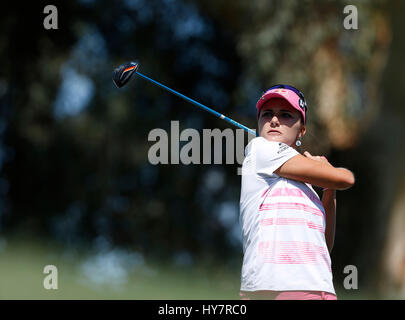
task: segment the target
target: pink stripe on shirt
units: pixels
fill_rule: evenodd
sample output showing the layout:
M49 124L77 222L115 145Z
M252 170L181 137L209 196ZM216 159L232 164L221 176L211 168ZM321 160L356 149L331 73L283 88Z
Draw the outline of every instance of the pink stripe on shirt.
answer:
M322 207L322 203L319 198L315 195L311 193L305 193L301 190L297 188L289 188L283 187L285 188L276 188L272 190L271 191L268 195L268 197L284 196L297 197L304 198L308 198L317 205ZM265 194L265 192L262 196L262 198Z
M268 219L264 219L260 220L260 225L262 226L277 225L289 225L302 226L306 226L309 228L317 230L323 233L324 233L324 228L322 225L316 224L315 223L304 218L275 218L277 219L270 218L266 218Z
M265 241L259 243L258 250L259 255L264 259L264 263L283 264L311 264L328 263L327 257L328 253L324 247L316 245L310 242L288 241Z
M316 215L323 216L324 214L322 211L317 208L312 207L302 203L288 202L286 203L264 203L260 205L259 211L276 210L300 210L311 213Z

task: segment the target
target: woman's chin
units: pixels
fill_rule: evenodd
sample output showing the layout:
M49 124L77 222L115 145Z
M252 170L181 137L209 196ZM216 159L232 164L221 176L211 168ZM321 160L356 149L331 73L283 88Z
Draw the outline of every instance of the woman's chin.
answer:
M274 142L280 142L288 145L289 146L294 147L294 143L292 143L288 141L285 140L282 135L270 135L266 134L268 135L262 135L266 140Z
M282 135L276 134L278 135L272 134L266 134L263 136L266 140L270 141L281 142L285 143L284 139L283 139Z

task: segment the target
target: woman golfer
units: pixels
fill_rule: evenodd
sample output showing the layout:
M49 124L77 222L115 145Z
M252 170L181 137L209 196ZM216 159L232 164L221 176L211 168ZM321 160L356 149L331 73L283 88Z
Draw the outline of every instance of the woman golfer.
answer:
M333 247L335 228L336 190L344 190L354 185L354 175L349 170L332 166L325 157L313 156L307 152L302 155L296 150L306 132L306 115L307 107L303 94L294 87L286 85L277 85L266 91L257 103L258 125L258 136L247 145L242 170L242 180L240 204L240 221L242 229L244 255L241 276L241 299L336 299L332 278L331 262L329 254ZM321 200L311 186L323 187L323 194Z

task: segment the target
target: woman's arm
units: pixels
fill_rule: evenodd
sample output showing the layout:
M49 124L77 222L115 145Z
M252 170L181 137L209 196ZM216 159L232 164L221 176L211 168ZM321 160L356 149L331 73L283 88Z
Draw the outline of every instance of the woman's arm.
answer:
M342 190L347 189L353 186L356 181L352 172L344 168L334 168L324 157L325 161L320 157L313 157L307 151L303 155L296 155L287 161L274 172L279 176L311 184L319 187L337 190Z
M330 254L333 248L335 236L336 218L336 191L332 189L328 189L323 192L322 201L323 206L325 210L326 218L326 222L325 237L327 246Z
M354 184L354 176L349 170L341 168L334 168L325 157L313 156L308 152L304 152L304 158L311 161L303 161L300 157L291 163L285 168L280 170L282 174L293 175L297 175L301 174L302 179L310 179L307 181L300 180L316 185L315 181L320 181L318 185L327 189L323 191L322 203L325 210L326 220L325 239L329 252L331 252L333 248L335 235L336 221L336 190L331 185L339 186L347 188ZM313 170L316 172L310 173L303 173L301 168L292 168L291 165L302 166L308 170ZM341 169L338 173L335 169ZM322 166L317 166L318 163Z

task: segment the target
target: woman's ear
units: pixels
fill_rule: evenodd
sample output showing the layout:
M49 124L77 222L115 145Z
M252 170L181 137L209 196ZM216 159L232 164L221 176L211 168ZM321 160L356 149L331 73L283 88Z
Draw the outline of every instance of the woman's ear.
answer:
M304 125L303 124L300 130L300 132L298 138L302 139L301 138L306 134L306 126Z

